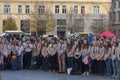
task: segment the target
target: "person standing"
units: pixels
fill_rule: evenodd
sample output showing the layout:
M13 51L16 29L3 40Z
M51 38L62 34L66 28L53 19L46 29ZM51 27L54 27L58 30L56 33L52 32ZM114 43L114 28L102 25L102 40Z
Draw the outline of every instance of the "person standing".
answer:
M82 46L81 40L80 40L77 45L75 49L74 57L75 59L75 66L77 73L81 73L79 74L83 73L82 69L83 71L82 64L82 50L83 44Z
M119 56L116 55L118 55L120 50L119 51L118 44L119 43L114 43L112 47L112 56L111 54L112 60L113 72L113 76L111 77L115 78L118 78L118 60Z
M111 57L112 51L112 46L110 42L107 42L106 47L106 52L104 58L106 66L106 70L107 76L112 76L112 61Z
M69 39L67 43L67 57L68 67L67 72L68 70L68 74L75 74L76 71L74 57L74 53L76 46L75 44L74 46L74 41L71 39Z
M42 47L41 51L42 59L42 69L46 71L50 70L49 69L49 62L48 59L49 61L48 56L49 56L48 53L48 46L47 42L45 42Z
M59 41L57 49L58 56L59 70L60 73L65 73L66 64L65 63L65 57L67 46L63 38L62 37Z
M23 61L24 59L23 63L24 61L23 65L25 69L30 69L32 56L32 49L33 47L29 40L28 40L25 45L25 50L24 57Z
M82 58L83 67L84 73L81 75L89 75L89 59L88 61L89 57L89 54L88 45L84 45L83 49Z
M55 39L52 39L51 42L48 47L49 60L50 66L50 71L54 71L53 72L57 71L57 56L56 51L57 53L57 47Z

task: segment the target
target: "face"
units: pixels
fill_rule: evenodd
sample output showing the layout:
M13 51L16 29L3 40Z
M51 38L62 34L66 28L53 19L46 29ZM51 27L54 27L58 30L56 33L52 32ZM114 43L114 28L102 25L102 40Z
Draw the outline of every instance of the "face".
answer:
M60 38L60 43L64 43L65 42L61 39Z
M56 41L52 40L51 43L54 44L55 42Z

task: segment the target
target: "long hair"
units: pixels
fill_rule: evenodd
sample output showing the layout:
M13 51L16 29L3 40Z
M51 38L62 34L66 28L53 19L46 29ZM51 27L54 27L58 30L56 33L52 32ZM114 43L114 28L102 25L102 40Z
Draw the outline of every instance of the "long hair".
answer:
M83 43L82 45L82 40L79 40L76 48L80 49L78 50L80 51L82 47Z
M70 41L70 43L67 43L67 49L69 52L72 48L74 44L74 42L71 38Z

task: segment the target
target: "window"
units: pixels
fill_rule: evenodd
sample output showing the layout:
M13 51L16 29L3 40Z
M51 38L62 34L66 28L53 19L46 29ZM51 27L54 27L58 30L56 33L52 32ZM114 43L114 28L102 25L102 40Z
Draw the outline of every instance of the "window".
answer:
M81 13L84 17L85 13L85 6L81 6Z
M93 13L95 14L99 14L99 6L94 6L94 10Z
M66 25L66 19L57 19L57 25Z
M22 12L22 5L18 5L18 13L21 14Z
M8 13L6 14L10 13L10 5L4 5L4 13Z
M74 13L77 14L78 14L78 6L74 6Z
M114 15L113 20L114 21L116 21L116 12L113 12L113 17Z
M26 5L26 8L25 13L28 14L30 13L30 9L29 5Z
M38 8L38 14L44 14L45 12L45 6L44 5L40 5Z
M120 7L120 0L119 2L119 9Z
M66 6L64 4L62 7L62 13L65 14L66 12Z
M116 1L114 1L113 4L113 8L116 8Z
M59 6L57 4L55 7L55 13L58 14L59 14Z
M119 16L118 20L120 21L120 11L118 11L118 18Z

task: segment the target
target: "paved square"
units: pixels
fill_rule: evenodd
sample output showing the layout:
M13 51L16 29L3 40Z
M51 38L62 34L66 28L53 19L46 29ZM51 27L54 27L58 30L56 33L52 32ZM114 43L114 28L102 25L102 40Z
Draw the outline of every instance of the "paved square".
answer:
M50 72L45 72L38 70L34 71L36 70L20 70L18 71L3 71L1 72L2 78L2 80L115 80L117 79L113 79L109 77L105 76L101 76L91 75L87 76L77 75L72 75L62 74Z

